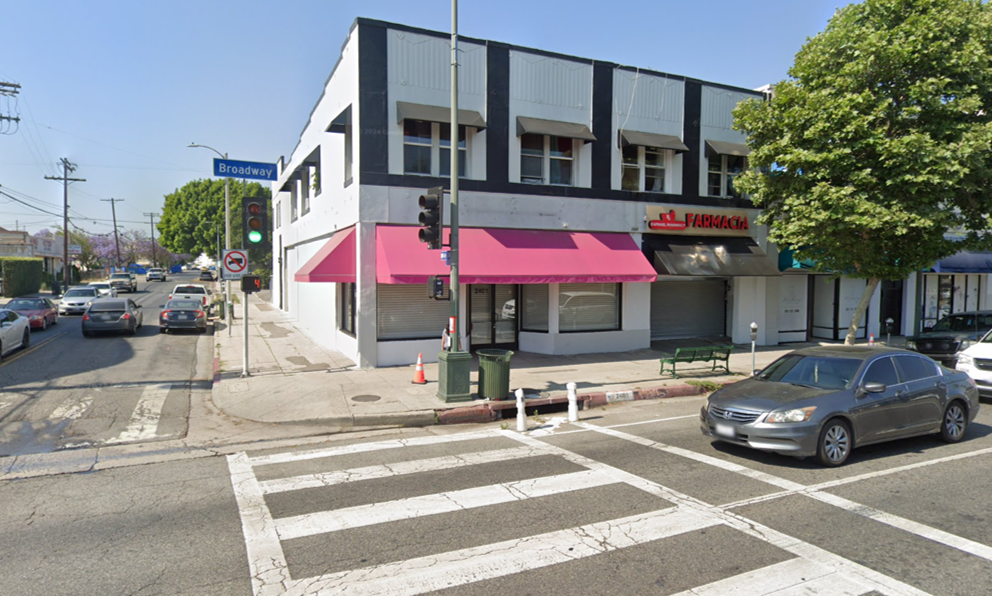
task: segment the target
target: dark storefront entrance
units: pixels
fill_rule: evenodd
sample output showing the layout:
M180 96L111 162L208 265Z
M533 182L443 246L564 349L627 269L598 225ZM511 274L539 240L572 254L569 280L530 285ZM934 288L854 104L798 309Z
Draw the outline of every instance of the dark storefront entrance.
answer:
M495 347L514 350L517 346L517 285L473 284L468 286L471 350Z

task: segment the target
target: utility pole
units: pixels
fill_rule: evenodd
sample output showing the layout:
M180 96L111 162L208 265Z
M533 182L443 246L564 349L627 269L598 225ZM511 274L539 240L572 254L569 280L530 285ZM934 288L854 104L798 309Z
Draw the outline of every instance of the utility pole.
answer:
M7 134L12 127L15 133L16 128L19 124L20 118L16 116L10 116L0 113L0 134ZM0 96L11 97L16 97L20 91L21 86L19 84L2 81L0 81ZM12 132L8 134L14 134Z
M110 202L112 206L113 221L115 241L117 260L117 264L118 268L122 268L120 248L116 220L115 202L123 202L123 199L112 199L103 199L102 202Z
M68 182L82 182L86 181L85 179L73 178L68 178L68 173L75 171L76 166L69 162L67 158L59 158L63 168L63 173L62 177L45 176L45 179L54 180L59 180L63 181L64 199L63 224L64 247L63 258L63 292L69 287L69 258L68 249L69 241L68 218L68 195L67 190L68 186Z
M157 267L157 260L155 246L154 222L154 218L158 215L154 213L145 213L143 214L150 217L151 241L152 252L153 262L153 267Z

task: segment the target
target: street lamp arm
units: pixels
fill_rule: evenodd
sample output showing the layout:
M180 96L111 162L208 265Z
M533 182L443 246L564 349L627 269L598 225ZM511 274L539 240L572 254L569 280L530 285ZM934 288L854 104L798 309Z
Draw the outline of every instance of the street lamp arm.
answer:
M222 159L227 159L227 153L222 153L214 148L209 146L193 143L191 143L186 147L191 148L206 148L211 150L218 154Z

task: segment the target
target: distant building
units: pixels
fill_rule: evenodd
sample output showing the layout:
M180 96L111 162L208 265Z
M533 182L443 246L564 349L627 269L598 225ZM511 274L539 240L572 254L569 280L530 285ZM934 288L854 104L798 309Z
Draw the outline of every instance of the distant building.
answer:
M43 259L43 270L48 273L58 274L62 272L63 252L62 241L56 237L44 238L32 236L27 231L13 231L0 228L0 257L34 257Z

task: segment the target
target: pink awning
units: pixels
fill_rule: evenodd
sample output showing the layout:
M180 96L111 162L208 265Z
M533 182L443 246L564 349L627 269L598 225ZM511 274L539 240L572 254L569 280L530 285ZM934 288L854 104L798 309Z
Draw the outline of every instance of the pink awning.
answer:
M355 228L350 227L336 232L325 244L294 276L295 282L319 282L354 283L356 279L356 261Z
M489 283L508 284L654 282L657 278L657 273L629 234L505 229L459 228L460 256L459 278L461 283ZM387 284L408 284L425 283L430 275L450 275L450 269L440 258L440 251L430 250L418 238L419 227L380 225L376 227L377 259L377 282ZM449 229L445 228L444 241L449 241Z

